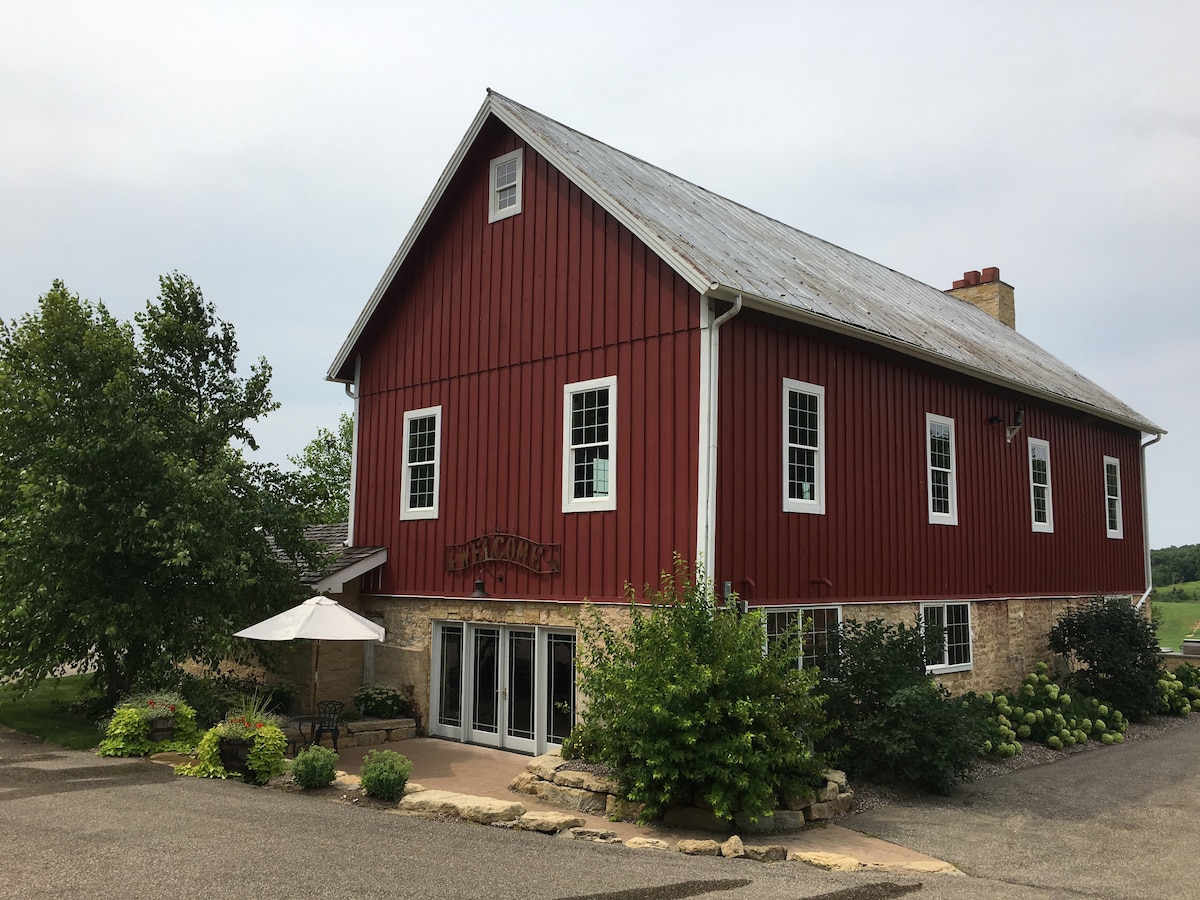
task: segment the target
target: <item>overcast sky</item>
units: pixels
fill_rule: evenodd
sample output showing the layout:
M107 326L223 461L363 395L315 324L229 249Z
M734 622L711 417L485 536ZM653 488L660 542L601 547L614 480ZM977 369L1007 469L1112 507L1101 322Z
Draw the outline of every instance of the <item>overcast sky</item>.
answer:
M718 193L943 289L967 270L995 265L1016 291L1018 329L1171 432L1148 452L1152 546L1200 542L1200 52L1200 3L999 2L521 2L73 2L0 0L0 315L7 321L33 309L54 278L127 320L157 293L157 276L177 269L193 278L238 332L244 364L264 355L274 368L273 390L283 407L255 429L265 458L283 463L351 404L324 374L490 88Z

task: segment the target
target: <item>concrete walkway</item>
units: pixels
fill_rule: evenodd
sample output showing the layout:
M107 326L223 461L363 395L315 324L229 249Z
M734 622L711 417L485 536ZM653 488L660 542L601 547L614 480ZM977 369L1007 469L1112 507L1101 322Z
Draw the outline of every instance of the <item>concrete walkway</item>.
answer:
M531 761L527 756L495 749L432 738L415 738L405 741L340 749L338 767L354 777L359 773L364 755L371 750L395 750L414 762L410 780L424 788L519 802L528 810L566 811L529 795L510 792L507 786ZM823 824L799 832L742 835L747 845L781 845L813 865L839 870L883 869L916 873L957 873L956 869L948 863L890 842L874 838L835 824ZM726 839L713 833L609 821L605 816L572 813L586 819L586 827L611 831L622 841L635 837L650 837L665 841L673 847L681 839Z

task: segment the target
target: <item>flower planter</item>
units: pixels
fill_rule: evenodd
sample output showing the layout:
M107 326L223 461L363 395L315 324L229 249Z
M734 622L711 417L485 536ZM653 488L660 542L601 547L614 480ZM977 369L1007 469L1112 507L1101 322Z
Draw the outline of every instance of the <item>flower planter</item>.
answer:
M149 737L151 741L156 742L168 741L173 739L175 730L175 716L154 718L149 720Z
M218 743L221 765L227 771L241 774L247 781L254 781L248 765L248 755L253 744L250 740L221 738Z

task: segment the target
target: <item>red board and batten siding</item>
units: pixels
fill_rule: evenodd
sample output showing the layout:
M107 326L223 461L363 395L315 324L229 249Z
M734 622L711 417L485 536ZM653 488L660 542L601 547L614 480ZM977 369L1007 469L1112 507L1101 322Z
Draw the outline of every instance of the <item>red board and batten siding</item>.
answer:
M640 586L670 564L671 554L695 541L698 410L693 387L699 379L698 301L694 292L647 248L529 148L525 147L522 213L488 224L488 161L520 146L515 137L493 121L486 126L390 287L361 343L359 469L355 511L355 543L389 547L389 561L375 590L382 594L460 596L470 594L475 572L446 573L443 549L498 529L561 546L561 573L541 576L511 565L494 566L484 583L495 598L620 599L626 579ZM563 385L609 375L617 375L617 510L566 514L562 513ZM440 511L437 520L399 520L404 413L440 404L442 408Z
M1076 595L1082 593L1139 593L1145 588L1139 434L1065 408L1016 394L863 344L746 312L724 326L721 333L721 404L716 577L742 591L745 578L753 581L752 601L784 603ZM823 516L782 512L782 379L787 377L825 386L826 423L826 511ZM925 426L926 412L955 419L959 525L935 525L928 523ZM1050 443L1054 533L1033 533L1031 524L1028 440L1032 436ZM1103 456L1117 457L1121 464L1124 538L1106 537ZM1018 406L1024 407L1024 426L1009 445L1004 430ZM988 424L991 416L1004 416L1004 424Z

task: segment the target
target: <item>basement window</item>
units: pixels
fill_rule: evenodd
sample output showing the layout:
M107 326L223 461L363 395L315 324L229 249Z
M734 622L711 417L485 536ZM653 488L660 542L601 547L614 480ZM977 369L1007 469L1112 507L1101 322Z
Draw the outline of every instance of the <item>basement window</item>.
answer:
M926 659L929 674L937 674L970 670L973 666L970 618L970 605L965 602L947 603L921 603L921 619L925 626L940 628L943 635L942 648L929 647Z

